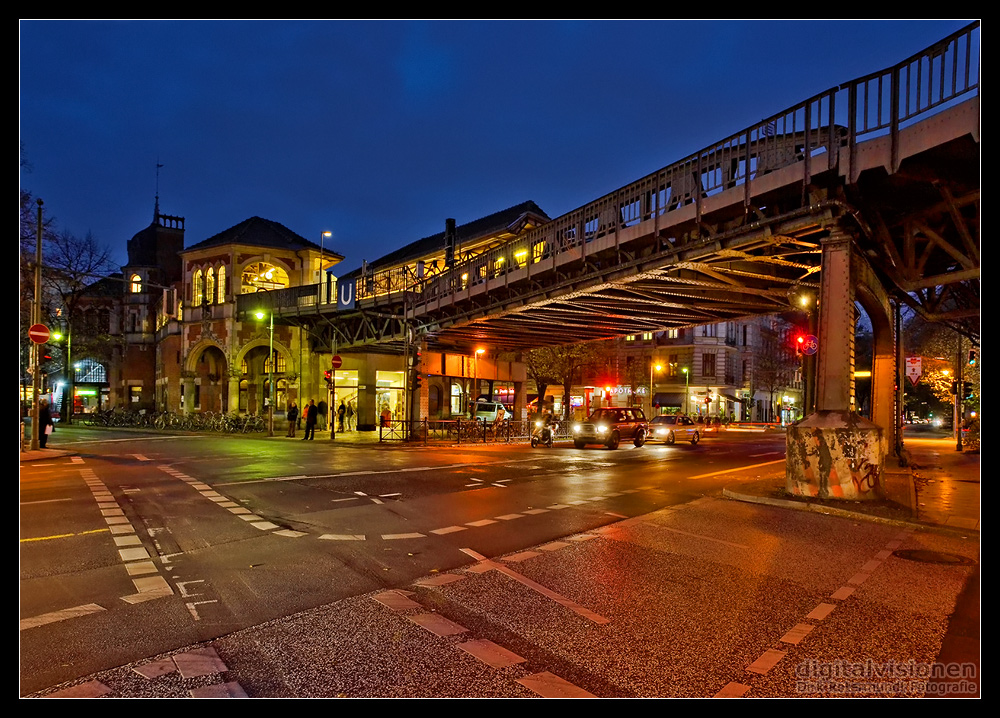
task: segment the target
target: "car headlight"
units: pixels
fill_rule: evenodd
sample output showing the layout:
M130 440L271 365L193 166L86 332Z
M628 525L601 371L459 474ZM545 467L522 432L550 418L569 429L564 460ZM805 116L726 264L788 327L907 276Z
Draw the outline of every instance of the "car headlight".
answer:
M604 433L606 432L608 427L605 425L597 425L597 432L600 433Z
M574 433L579 433L581 430L581 425L579 424L574 424L572 428Z
M536 428L542 428L542 422L540 421L536 421L535 424Z

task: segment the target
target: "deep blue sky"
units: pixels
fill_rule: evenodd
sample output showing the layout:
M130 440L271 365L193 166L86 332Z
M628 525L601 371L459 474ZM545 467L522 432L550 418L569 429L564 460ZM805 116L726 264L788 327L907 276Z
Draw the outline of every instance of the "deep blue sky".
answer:
M152 221L158 160L160 211L185 217L189 246L255 215L277 221L318 244L321 231L333 231L332 247L346 256L344 269L352 269L411 241L443 230L447 216L464 223L531 198L554 218L831 86L896 63L967 24L967 20L927 21L633 21L596 22L314 21L20 21L20 101L21 187L40 197L60 228L82 235L90 231L125 263L125 241Z

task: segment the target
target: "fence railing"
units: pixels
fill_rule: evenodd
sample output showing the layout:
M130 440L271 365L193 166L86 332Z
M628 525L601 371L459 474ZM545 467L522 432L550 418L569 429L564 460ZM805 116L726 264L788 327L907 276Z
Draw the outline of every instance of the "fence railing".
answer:
M394 441L406 441L420 443L448 443L452 444L475 443L528 443L535 427L534 422L525 420L505 420L498 422L486 422L474 419L454 419L446 420L425 419L414 421L392 421L389 425L380 427L379 440L383 442ZM571 438L567 427L561 425L553 437L558 440Z
M753 182L778 169L801 163L803 188L815 172L836 168L846 159L853 173L858 142L881 135L891 135L894 169L898 166L898 130L931 112L956 103L978 90L979 25L978 21L896 65L830 89L744 129L685 158L530 231L523 236L457 264L439 275L426 278L415 287L426 300L441 299L525 269L527 277L556 267L558 256L570 252L585 256L587 246L599 239L614 236L616 244L623 229L650 220L658 223L670 213L688 209L700 223L703 200L721 192L743 186L743 203L749 207Z

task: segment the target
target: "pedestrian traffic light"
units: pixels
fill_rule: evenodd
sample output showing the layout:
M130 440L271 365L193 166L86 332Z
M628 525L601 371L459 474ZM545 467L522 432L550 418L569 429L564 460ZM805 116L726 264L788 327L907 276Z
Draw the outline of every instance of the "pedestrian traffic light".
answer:
M805 335L799 334L795 336L794 343L796 354L802 355L805 342Z
M977 351L974 349L970 349L968 356L968 366L975 366L977 362Z
M414 391L418 391L422 385L422 377L419 373L415 373L413 378L412 387Z

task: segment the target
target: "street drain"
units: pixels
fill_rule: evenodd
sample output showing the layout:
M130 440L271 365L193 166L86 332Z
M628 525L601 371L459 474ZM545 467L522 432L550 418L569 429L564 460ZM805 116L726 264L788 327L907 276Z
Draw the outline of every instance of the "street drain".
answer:
M975 562L971 559L958 555L940 552L919 549L917 550L898 550L893 552L893 555L903 559L926 563L946 564L957 565L974 565Z

